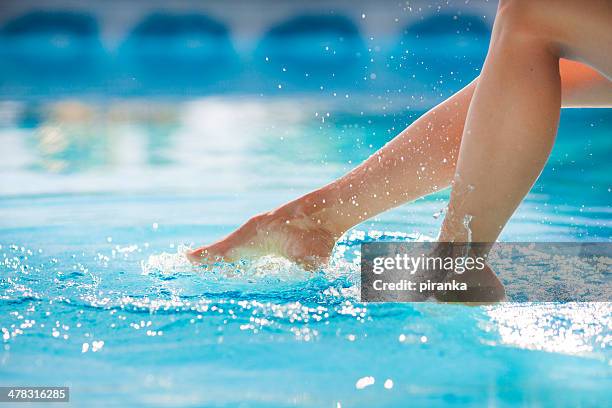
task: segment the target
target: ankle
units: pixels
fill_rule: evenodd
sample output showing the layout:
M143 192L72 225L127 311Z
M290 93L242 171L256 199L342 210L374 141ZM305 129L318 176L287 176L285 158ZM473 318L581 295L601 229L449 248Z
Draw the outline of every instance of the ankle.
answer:
M315 229L325 233L337 240L349 229L336 221L335 212L331 206L332 200L326 199L324 195L319 191L314 191L282 206L276 210L269 213L269 216L280 219L287 223L303 229Z

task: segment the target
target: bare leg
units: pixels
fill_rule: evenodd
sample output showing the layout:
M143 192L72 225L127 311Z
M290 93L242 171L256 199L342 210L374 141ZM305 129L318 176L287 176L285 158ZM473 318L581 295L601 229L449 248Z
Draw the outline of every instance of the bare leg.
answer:
M485 69L486 81L473 105L468 128L464 131L464 122L476 85L482 77L427 113L353 171L333 183L282 206L277 210L254 217L236 231L217 243L192 251L189 255L194 262L205 262L214 256L230 260L256 253L275 253L308 265L326 261L337 238L349 228L385 210L448 186L453 178L462 135L467 136L451 202L451 210L444 224L442 239L452 241L469 239L464 224L466 214L471 216L472 240L493 241L537 176L549 152L556 126L560 97L567 106L610 104L610 84L591 69L571 64L562 71L561 86L558 72L559 54L588 61L609 76L608 48L610 37L607 23L610 19L610 5L603 0L588 2L589 11L578 10L587 3L574 4L568 0L551 2L529 1L512 3L497 21L492 45ZM485 203L495 206L496 215L487 214ZM520 166L508 159L513 157L522 162ZM463 192L472 190L466 202ZM508 182L499 191L500 180ZM515 123L525 123L519 129Z
M456 94L428 112L412 124L399 135L358 167L343 177L321 188L282 206L277 210L254 217L227 237L211 245L192 251L189 255L194 262L203 262L219 257L230 260L259 253L276 253L307 264L325 262L329 256L336 240L351 227L386 210L448 186L453 178L466 115L478 78ZM612 102L612 85L598 73L587 66L562 59L561 68L564 106L609 106Z
M443 223L439 240L443 242L470 242L491 243L495 241L508 220L538 177L550 153L556 134L562 97L562 87L559 60L560 56L569 56L588 62L609 76L612 71L612 60L604 50L612 46L612 30L608 27L612 18L612 5L603 1L579 2L572 0L547 1L517 0L502 0L496 19L488 55L472 99L466 120L448 211ZM437 300L470 301L499 301L505 296L503 287L489 268L487 273L452 274L447 278L467 282L470 290L464 293L436 293ZM596 89L585 85L582 95L601 102L601 93ZM569 85L582 74L578 68L565 82ZM572 87L563 91L566 98L572 94ZM453 250L442 243L441 251Z
M454 174L464 122L475 85L472 83L444 102L428 112L354 170L337 180L323 187L284 205L274 211L256 216L226 238L212 245L199 248L189 255L194 262L202 262L213 257L221 257L227 260L250 256L250 251L256 254L275 253L308 265L326 262L337 239L351 227L386 210L448 186Z
M442 227L440 242L494 242L509 218L533 185L548 158L556 133L561 102L561 81L559 71L559 57L571 56L588 62L607 75L612 74L612 61L606 51L612 44L612 31L609 24L612 19L612 3L598 0L580 2L572 0L542 1L526 1L508 0L501 3L494 26L491 45L468 112L448 212Z

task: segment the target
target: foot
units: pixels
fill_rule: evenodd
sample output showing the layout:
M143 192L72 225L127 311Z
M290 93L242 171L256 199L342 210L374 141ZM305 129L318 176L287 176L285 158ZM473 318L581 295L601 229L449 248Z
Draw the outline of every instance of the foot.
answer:
M279 211L259 215L252 218L234 232L225 238L213 244L186 253L192 263L211 265L218 261L233 262L243 259L251 259L264 255L272 254L284 257L303 266L308 269L314 269L327 263L330 256L337 237L308 217L300 216L288 216Z

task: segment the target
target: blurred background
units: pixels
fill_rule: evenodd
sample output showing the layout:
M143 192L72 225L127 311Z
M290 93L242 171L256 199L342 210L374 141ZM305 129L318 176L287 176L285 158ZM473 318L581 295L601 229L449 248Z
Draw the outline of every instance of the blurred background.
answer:
M440 97L448 87L456 87L476 75L487 49L489 31L496 8L496 1L401 1L383 0L374 2L341 0L288 1L284 0L137 1L5 0L0 7L1 74L0 93L5 96L24 98L49 95L105 95L120 96L240 94L281 94L285 92L307 92L322 96L334 91L404 93L406 97L417 91L424 97ZM399 79L403 84L396 90Z
M237 208L221 223L235 223L256 211L262 211L338 177L374 152L428 109L476 78L485 56L497 4L493 1L345 1L232 0L228 1L142 1L4 0L0 7L0 199L65 194L189 195L208 203L211 193L225 195ZM538 184L527 201L527 222L514 231L533 238L534 229L549 238L586 233L582 221L562 222L562 229L546 221L542 230L542 219L557 218L560 208L593 209L598 220L609 203L608 159L612 150L606 133L610 131L610 114L604 110L583 110L563 113L560 141L543 176L556 175L554 181ZM435 236L440 221L430 216L445 206L446 193L440 193L396 214L409 227ZM590 196L566 194L567 187L581 189L587 179ZM597 221L596 237L608 235L609 225ZM166 210L188 225L198 221L182 218L184 211ZM548 214L550 197L555 195L555 214ZM218 219L210 213L207 223ZM118 219L126 211L116 211Z

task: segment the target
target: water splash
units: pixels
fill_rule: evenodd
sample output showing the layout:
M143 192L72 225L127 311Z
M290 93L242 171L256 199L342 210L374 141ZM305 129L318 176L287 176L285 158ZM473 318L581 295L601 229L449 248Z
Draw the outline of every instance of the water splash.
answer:
M447 206L433 213L432 216L434 219L438 219L442 216L447 212L448 207Z
M469 214L466 214L463 219L463 225L466 230L467 234L467 237L466 242L471 244L472 240L472 231L470 227L470 224L473 218L473 216Z
M416 233L410 234L400 232L372 230L368 232L357 230L352 230L339 239L335 247L329 263L317 271L307 271L299 265L285 258L274 255L266 255L250 260L241 260L237 262L216 262L212 267L201 267L193 265L187 258L185 253L192 248L181 244L174 253L163 252L158 254L150 255L146 261L141 261L142 274L156 277L163 280L168 280L187 275L203 275L213 277L217 279L233 279L248 282L254 282L264 279L269 280L273 278L281 282L304 281L321 274L329 281L344 277L354 277L360 273L359 261L361 253L360 248L361 243L369 241L433 241L432 237Z
M425 305L373 305L360 303L360 244L369 241L433 241L428 236L387 231L364 231L354 230L342 237L337 244L329 264L317 271L307 271L283 257L267 256L248 262L221 264L207 270L192 265L185 256L186 246L178 246L176 252L152 254L143 262L136 262L119 253L102 261L96 256L89 260L82 257L62 256L47 259L33 250L17 246L4 248L3 269L9 274L3 283L5 304L12 314L2 326L3 341L11 343L29 333L41 333L59 341L74 342L80 353L84 344L103 339L89 337L92 319L99 319L111 330L131 330L135 335L166 336L182 324L211 329L235 330L292 337L299 341L316 341L320 336L333 334L333 328L343 328L358 333L361 326L364 333L390 313L414 320L423 313L422 328L414 331L420 338L434 330ZM522 348L574 354L589 354L609 356L610 340L610 304L578 304L570 306L508 305L481 309L486 333L499 333L490 342ZM56 274L58 282L50 285ZM73 269L78 273L65 273Z
M180 243L175 253L171 253L163 252L159 254L150 255L147 261L141 261L142 275L156 275L162 277L171 277L177 274L184 273L190 273L194 272L195 268L191 262L187 258L185 254L191 248Z

